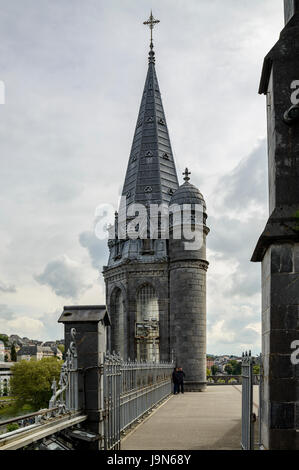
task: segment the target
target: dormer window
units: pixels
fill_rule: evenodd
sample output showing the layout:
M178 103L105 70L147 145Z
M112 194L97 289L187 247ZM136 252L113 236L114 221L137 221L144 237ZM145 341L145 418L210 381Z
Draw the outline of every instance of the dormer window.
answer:
M146 186L144 190L145 193L151 193L153 190L151 186Z

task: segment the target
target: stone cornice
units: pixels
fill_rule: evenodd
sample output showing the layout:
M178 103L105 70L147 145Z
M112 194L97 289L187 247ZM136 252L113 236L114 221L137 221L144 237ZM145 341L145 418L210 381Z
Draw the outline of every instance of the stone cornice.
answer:
M162 275L167 272L168 266L168 261L163 262L139 263L134 262L126 263L121 264L117 266L105 269L103 272L104 279L109 279L114 276L121 275L129 274L146 275Z
M260 262L262 261L269 246L276 243L293 243L299 241L299 206L290 206L288 207L279 207L275 209L270 217L262 234L259 239L251 259L252 262Z
M178 260L178 261L171 262L169 268L171 270L177 269L190 268L194 269L195 268L207 271L209 266L209 262L205 260L185 260L187 261L182 260Z

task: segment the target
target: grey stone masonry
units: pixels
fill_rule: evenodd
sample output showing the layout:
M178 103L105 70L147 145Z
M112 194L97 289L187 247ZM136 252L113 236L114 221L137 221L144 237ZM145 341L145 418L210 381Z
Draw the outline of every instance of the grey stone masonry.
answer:
M160 359L164 361L169 361L171 355L169 339L169 285L168 262L153 262L147 263L137 262L131 261L114 268L106 268L103 272L106 285L106 298L107 308L111 316L111 320L112 324L108 347L111 352L119 352L117 345L121 343L124 345L124 359L135 359L137 355L135 336L135 326L137 314L137 291L144 285L150 284L154 288L158 298L160 331ZM124 325L126 325L122 330L118 330L114 327L117 323L113 306L113 293L119 289L122 293L124 312Z
M296 99L299 80L299 17L298 2L285 1L286 25L280 35L280 39L265 58L259 92L267 95L269 184L269 200L270 216L253 254L252 261L262 263L262 340L263 374L261 405L261 425L262 431L261 442L264 448L272 450L284 450L299 449L299 425L298 421L299 399L299 366L291 361L292 343L299 340L299 162L299 107Z
M206 391L206 345L206 274L209 264L206 260L206 239L209 229L205 227L203 238L203 244L201 249L191 250L186 250L184 244L184 240L176 240L170 239L169 247L170 271L170 344L171 348L175 353L176 365L183 368L186 375L185 380L185 387L186 391Z
M88 420L84 424L85 428L99 436L103 436L103 421L100 415L100 411L103 406L101 402L102 390L99 384L101 384L101 368L106 350L107 344L107 327L111 325L109 316L107 312L106 306L72 306L65 307L63 312L58 321L64 324L65 332L65 349L68 350L71 339L70 333L72 328L76 328L76 344L77 348L79 376L78 380L79 394L79 408L88 415ZM90 450L99 450L100 446L99 441L95 441L90 444Z
M298 387L299 383L299 365L293 364L291 360L292 349L290 344L299 339L299 304L298 300L299 292L299 243L281 244L276 243L269 247L264 257L262 264L262 343L264 374L263 381L262 410L262 443L266 449L293 449L298 448L298 433L295 429L299 429L298 415L299 405Z

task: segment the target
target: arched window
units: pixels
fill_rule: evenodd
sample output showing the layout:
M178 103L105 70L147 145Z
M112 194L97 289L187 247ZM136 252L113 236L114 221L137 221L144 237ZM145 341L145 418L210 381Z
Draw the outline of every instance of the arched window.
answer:
M159 311L158 298L154 289L151 285L147 284L139 289L137 293L136 331L135 335L137 343L137 357L139 360L152 361L159 361Z
M125 322L125 318L124 303L123 295L121 289L115 289L112 294L110 303L111 319L112 323L111 340L111 350L121 354L120 355L125 359L126 357L126 336L127 326Z

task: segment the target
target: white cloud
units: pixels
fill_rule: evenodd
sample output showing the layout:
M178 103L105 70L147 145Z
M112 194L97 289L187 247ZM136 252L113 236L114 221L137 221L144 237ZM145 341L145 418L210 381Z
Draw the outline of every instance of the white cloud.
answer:
M247 329L248 329L252 330L260 335L261 333L261 322L255 322L257 323L252 323L247 325L246 328Z
M61 256L61 257L49 262L42 273L35 276L36 281L43 285L47 285L59 296L66 298L75 298L93 286L90 284L86 284L85 282L80 264L70 259L65 255Z
M235 338L235 332L233 331L229 331L225 326L225 320L220 320L213 324L209 335L209 340L213 343L217 343L221 342L223 344L227 343L230 344L234 342Z
M10 334L17 334L23 337L28 336L35 338L39 338L43 333L44 328L44 324L40 320L32 318L25 316L20 316L10 320L1 326L1 329L6 331Z
M1 281L0 282L0 292L7 293L15 293L16 291L16 287L13 285L8 285L6 284Z

